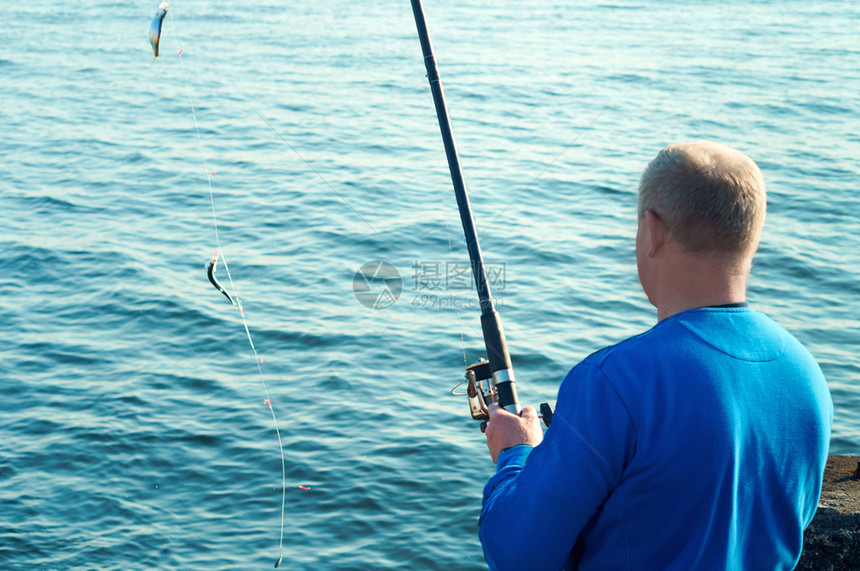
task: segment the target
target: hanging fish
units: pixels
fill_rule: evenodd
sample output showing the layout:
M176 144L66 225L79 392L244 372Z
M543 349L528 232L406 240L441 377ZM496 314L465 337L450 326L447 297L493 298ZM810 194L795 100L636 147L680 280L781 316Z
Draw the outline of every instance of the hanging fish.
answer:
M169 8L167 1L162 1L157 10L150 25L149 38L154 52L155 58L159 58L159 45L162 28L162 24Z
M218 255L217 250L210 260L207 271L208 279L215 287L219 291L232 303L230 304L237 305L232 297L217 280L214 275L217 263Z

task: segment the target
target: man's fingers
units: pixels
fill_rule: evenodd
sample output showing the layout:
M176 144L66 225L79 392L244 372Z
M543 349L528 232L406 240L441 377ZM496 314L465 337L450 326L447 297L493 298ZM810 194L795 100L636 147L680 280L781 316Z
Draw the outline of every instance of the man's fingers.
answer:
M523 419L530 421L539 419L535 408L531 406L527 406L521 410L520 415Z
M488 408L489 421L486 429L487 445L494 463L502 450L524 444L535 447L541 442L543 434L541 430L537 413L534 407L525 407L518 416L513 414L492 403Z
M516 416L494 403L488 406L488 414L491 421L495 415L505 415ZM520 417L528 420L537 419L538 417L535 408L531 406L527 406L522 409L519 415Z
M510 414L509 412L503 409L496 404L494 402L488 406L488 416L491 421L495 416L500 415Z

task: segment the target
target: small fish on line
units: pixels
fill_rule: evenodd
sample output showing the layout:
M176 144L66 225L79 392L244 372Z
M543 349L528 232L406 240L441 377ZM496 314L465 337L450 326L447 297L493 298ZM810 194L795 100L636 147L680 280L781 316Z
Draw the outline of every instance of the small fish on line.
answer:
M157 10L150 25L149 37L154 53L154 59L159 58L159 47L163 21L169 9L169 5L166 1L162 1Z
M209 280L217 290L221 292L233 305L237 305L232 297L217 280L214 274L216 268L218 256L218 252L217 250L210 260L207 271L207 275Z

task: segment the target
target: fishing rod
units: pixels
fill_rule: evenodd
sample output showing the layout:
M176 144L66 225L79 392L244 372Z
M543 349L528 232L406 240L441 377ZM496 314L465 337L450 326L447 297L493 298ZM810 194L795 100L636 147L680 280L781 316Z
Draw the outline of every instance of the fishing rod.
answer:
M488 418L488 404L495 403L513 414L519 414L521 410L517 395L514 373L501 320L492 298L474 219L460 164L459 156L453 134L444 94L420 0L411 0L413 11L434 103L448 162L481 309L481 324L488 360L482 359L466 368L467 394L469 398L470 412L473 419L482 421L481 430L485 429ZM552 413L548 403L543 403L540 408L545 424L549 425Z

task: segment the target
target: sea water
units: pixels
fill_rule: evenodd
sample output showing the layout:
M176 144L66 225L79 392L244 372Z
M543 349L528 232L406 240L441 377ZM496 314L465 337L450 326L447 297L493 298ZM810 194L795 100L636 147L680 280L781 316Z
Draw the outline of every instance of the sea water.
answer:
M282 480L278 444L240 314L207 280L205 267L216 247L207 176L211 178L219 235L279 421L286 459L285 569L480 569L485 567L476 535L482 486L494 469L464 398L449 395L467 364L482 356L482 342L463 240L409 1L243 2L174 1L164 25L160 59L153 63L147 33L158 2L44 1L5 5L0 28L0 270L0 567L7 569L269 569L278 556ZM769 189L767 224L750 282L749 301L795 334L814 353L826 375L836 407L831 453L860 453L860 202L858 198L860 13L856 1L725 2L427 0L425 7L488 265L526 405L553 399L564 373L585 355L652 326L656 314L638 287L633 250L637 177L658 149L674 141L712 139L740 148L760 163ZM367 282L361 268L387 268L386 279ZM201 128L198 143L189 95Z

